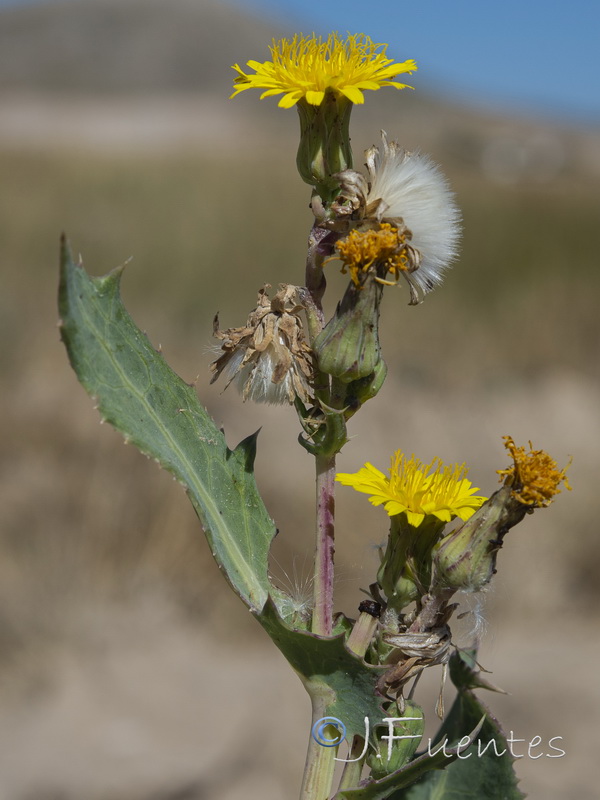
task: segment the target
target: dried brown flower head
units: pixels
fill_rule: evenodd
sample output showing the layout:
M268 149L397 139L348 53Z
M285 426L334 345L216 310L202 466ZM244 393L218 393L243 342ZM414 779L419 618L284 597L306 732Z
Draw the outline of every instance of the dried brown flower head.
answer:
M214 319L213 327L214 335L222 341L221 347L222 353L211 365L213 383L223 372L228 381L227 387L235 378L244 400L273 404L294 403L296 396L306 404L311 398L312 355L304 336L301 315L303 308L297 301L297 286L280 283L278 292L270 300L266 290L271 287L267 284L258 293L257 307L251 312L245 326L219 331L218 314Z

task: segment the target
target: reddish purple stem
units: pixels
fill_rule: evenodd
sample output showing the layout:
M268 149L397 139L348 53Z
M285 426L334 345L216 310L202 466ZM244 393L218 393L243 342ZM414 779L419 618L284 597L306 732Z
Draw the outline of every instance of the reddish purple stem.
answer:
M331 635L333 624L333 589L334 567L334 518L335 456L316 456L316 487L317 497L314 602L312 632L321 635Z

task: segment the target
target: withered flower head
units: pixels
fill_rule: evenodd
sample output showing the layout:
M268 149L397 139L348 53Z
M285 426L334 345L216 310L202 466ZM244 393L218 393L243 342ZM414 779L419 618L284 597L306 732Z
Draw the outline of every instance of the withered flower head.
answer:
M339 259L343 262L342 272L349 271L353 282L358 287L362 287L367 275L371 270L374 274L374 280L381 284L390 285L397 283L400 275L406 272L410 273L417 269L420 258L419 254L409 243L410 232L401 230L398 226L387 223L380 223L373 229L368 229L364 231L352 230L347 237L337 242L336 247ZM390 271L394 277L394 281L387 281L384 276Z
M566 477L568 465L560 471L556 462L549 454L542 450L533 450L532 443L529 441L529 453L524 446L517 447L511 436L503 436L505 446L513 459L513 465L506 469L497 471L502 481L512 489L512 496L525 505L536 507L545 507L551 503L555 495L561 491L558 487L561 481L567 489L571 489Z
M331 224L336 230L369 229L380 230L383 223L398 229L398 235L406 245L407 261L400 272L409 284L412 304L417 303L422 296L442 282L444 273L456 255L460 229L460 214L447 181L439 169L427 156L406 151L396 141L388 142L386 134L382 131L382 149L372 147L365 153L368 178L353 170L345 170L337 175L340 185L340 193L333 207L336 218Z
M342 273L350 272L351 280L341 301L338 305L334 316L314 342L314 351L320 370L346 382L365 379L379 371L379 387L385 376L385 366L381 360L378 328L381 297L384 285L392 285L398 282L400 275L407 275L418 268L419 254L409 243L410 232L403 232L399 226L388 223L378 223L373 227L368 227L364 230L354 229L347 236L336 243L337 258L342 261ZM387 280L388 272L393 276L393 280ZM415 293L413 302L418 302ZM411 286L411 299L414 294Z
M220 331L216 315L213 325L214 336L222 340L221 348L222 354L211 365L212 383L224 372L228 386L235 378L244 400L272 404L294 403L296 396L306 404L312 397L310 382L312 372L310 348L305 341L300 314L302 306L296 302L297 287L286 284L279 284L279 290L270 300L267 294L268 283L258 293L257 307L251 312L245 326Z
M533 450L530 441L528 453L525 447L517 447L511 436L504 436L505 446L513 458L513 467L497 471L504 483L461 527L445 536L434 549L434 573L438 582L446 588L478 591L488 584L495 572L497 555L506 534L536 508L547 506L560 491L558 485L562 482L570 490L566 477L566 468L559 470L554 460L544 450Z

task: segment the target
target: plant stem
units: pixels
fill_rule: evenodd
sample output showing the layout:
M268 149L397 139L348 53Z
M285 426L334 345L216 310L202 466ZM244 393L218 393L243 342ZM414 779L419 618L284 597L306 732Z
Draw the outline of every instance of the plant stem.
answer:
M335 760L338 750L338 746L323 746L316 741L312 734L313 727L316 722L326 716L325 711L326 706L325 699L317 696L312 698L312 721L302 786L299 800L330 800L335 766Z
M376 631L378 622L378 618L362 610L359 617L354 626L346 643L347 648L358 655L363 659Z
M333 588L334 566L334 501L335 455L328 456L316 455L316 538L314 576L314 600L312 626L312 632L324 636L331 635L333 626Z
M338 788L338 792L358 786L360 782L366 756L362 758L359 758L364 749L365 741L363 737L356 735L353 741L352 747L349 754L349 759L353 759L345 764L340 782Z
M336 237L332 236L332 232L320 227L316 220L309 234L305 276L305 285L315 305L322 315L321 301L326 287L326 282L323 272L323 263L326 257L331 256ZM321 317L321 328L324 322Z
M316 455L316 534L314 570L312 631L320 635L330 635L332 630L333 602L334 511L335 456ZM328 233L315 222L309 236L305 278L307 291L307 317L311 347L324 324L324 317L321 303L326 284L322 269L325 256L331 252L331 245L327 246ZM329 401L329 379L316 371L318 394L324 391Z

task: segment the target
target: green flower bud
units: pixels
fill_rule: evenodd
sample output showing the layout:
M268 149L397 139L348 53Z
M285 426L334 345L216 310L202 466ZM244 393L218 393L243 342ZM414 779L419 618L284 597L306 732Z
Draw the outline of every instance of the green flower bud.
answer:
M367 760L373 779L378 780L400 769L412 759L418 747L424 732L424 718L422 708L408 700L404 704L404 708L401 713L397 703L392 703L388 709L384 718L385 730L378 738L378 752L370 754ZM379 731L384 726L378 726Z
M362 405L370 399L376 396L382 387L387 375L387 366L384 360L380 359L375 368L374 372L364 378L359 379L348 384L346 395L344 399L344 404L349 410L349 417Z
M378 369L381 359L378 330L379 322L379 310L383 286L373 279L367 279L361 287L350 283L333 317L315 340L313 350L317 360L319 370L331 375L345 383L371 377ZM381 371L378 374L381 379Z
M516 498L510 486L506 485L491 496L460 528L444 537L435 548L434 557L434 582L444 588L451 588L456 590L479 591L490 581L495 571L497 553L508 530L521 521L529 508Z

